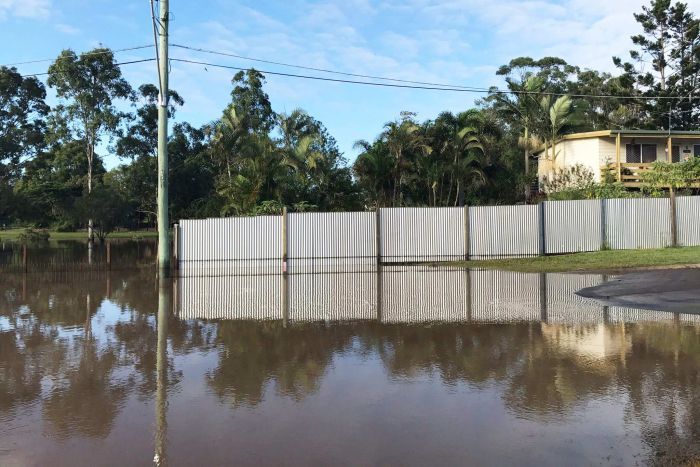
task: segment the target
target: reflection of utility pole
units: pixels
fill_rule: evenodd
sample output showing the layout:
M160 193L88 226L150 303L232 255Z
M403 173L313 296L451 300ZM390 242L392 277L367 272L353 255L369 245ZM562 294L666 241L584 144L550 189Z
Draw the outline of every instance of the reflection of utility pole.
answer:
M158 25L159 36L158 53L159 85L158 126L158 183L157 204L158 240L158 263L161 273L168 274L170 263L169 224L168 205L168 156L167 152L168 122L168 36L169 10L168 0L160 0L160 9Z
M166 465L167 425L167 376L168 372L167 355L167 327L169 315L171 308L171 287L168 279L160 275L159 279L158 300L156 366L156 415L154 446L154 465L159 466Z

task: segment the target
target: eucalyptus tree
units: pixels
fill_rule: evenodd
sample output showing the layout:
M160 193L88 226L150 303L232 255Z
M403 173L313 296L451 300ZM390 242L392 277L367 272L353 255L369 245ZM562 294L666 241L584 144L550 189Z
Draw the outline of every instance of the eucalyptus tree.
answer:
M73 135L84 143L88 168L87 181L87 192L89 196L93 188L93 170L97 147L104 136L113 137L126 114L118 110L114 101L132 98L133 92L131 86L124 78L111 50L104 48L97 48L78 56L73 50L64 50L50 66L48 72L48 85L54 89L61 102L54 110L58 119L62 120ZM88 238L93 240L93 223L91 218L88 222Z
M157 171L158 113L158 88L152 84L143 84L138 89L136 100L140 104L132 115L127 116L128 123L125 130L119 136L116 142L116 154L121 158L130 160L130 164L122 168L121 175L125 177L125 185L129 185L124 192L138 214L155 223L156 219ZM174 90L169 90L168 113L170 118L175 116L176 109L184 104L182 97ZM178 186L171 186L170 191L176 190ZM170 162L171 169L174 161Z
M22 163L28 159L37 155L44 146L45 118L49 110L48 106L45 102L46 93L43 84L35 77L22 77L15 68L0 67L0 224L6 223L9 218L17 215L16 208L20 203L16 202L13 187L21 175Z

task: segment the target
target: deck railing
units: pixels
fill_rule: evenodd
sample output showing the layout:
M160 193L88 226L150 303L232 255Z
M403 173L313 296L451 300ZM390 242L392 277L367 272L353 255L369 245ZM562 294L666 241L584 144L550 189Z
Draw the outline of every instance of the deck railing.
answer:
M643 174L651 169L653 165L652 163L620 163L618 168L618 163L612 163L601 166L601 178L605 179L607 174L611 180L618 180L623 183L626 187L639 187L643 186Z

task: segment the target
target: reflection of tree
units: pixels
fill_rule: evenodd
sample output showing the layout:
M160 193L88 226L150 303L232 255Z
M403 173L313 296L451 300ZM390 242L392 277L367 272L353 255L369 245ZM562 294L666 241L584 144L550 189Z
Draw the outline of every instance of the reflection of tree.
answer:
M117 367L117 357L113 349L98 349L97 343L90 337L85 337L83 342L76 342L72 350L79 353L77 367L69 369L62 376L62 380L45 401L43 406L44 416L50 423L52 434L61 438L66 438L76 434L80 434L95 437L105 437L110 431L112 424L127 393L128 382L115 381L113 374Z
M152 397L156 390L156 357L157 335L156 322L157 298L153 270L93 271L77 273L56 272L21 275L5 275L0 286L0 319L8 320L9 330L0 330L0 418L13 414L19 407L41 406L50 436L67 437L77 434L104 438L108 434L121 407L131 391L145 398ZM204 325L180 322L171 316L173 337L171 347L182 353L203 348L213 331ZM175 390L181 376L168 364L168 388ZM100 324L108 313L117 322L109 325ZM109 292L113 305L105 302ZM21 290L26 282L26 294Z
M41 380L45 371L55 369L65 357L65 346L54 340L55 335L35 322L24 322L16 319L11 321L14 331L0 332L0 413L12 413L18 406L28 404L40 397L41 393ZM22 336L18 340L17 335Z
M418 374L437 371L445 383L452 384L458 381L467 381L471 383L480 383L492 379L502 379L508 369L522 357L522 350L529 342L529 324L499 325L478 325L474 326L435 324L428 327L418 325L410 326L389 326L381 328L381 333L378 337L379 352L385 364L392 375L404 378L411 378Z
M219 397L229 400L234 406L258 404L262 399L267 383L274 381L278 392L297 400L316 391L334 353L343 351L349 344L354 332L351 326L296 325L285 329L280 321L261 322L241 321L235 322L225 321L218 324L216 342L219 347L219 364L208 376L208 382Z

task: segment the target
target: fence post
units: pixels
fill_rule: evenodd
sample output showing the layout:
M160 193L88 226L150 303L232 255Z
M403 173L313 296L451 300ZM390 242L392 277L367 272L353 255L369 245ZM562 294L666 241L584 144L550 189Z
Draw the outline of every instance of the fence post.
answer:
M546 228L545 211L544 206L545 202L539 202L539 227L540 249L540 256L546 256L546 235L545 226Z
M285 206L282 210L282 270L283 274L287 275L288 265L287 266L288 259L288 216L287 207Z
M465 261L469 261L470 257L470 235L469 206L465 204L464 209L465 236L464 240L465 242Z
M173 260L172 262L175 270L179 270L179 251L180 245L179 224L175 223L172 228L173 230L173 243L172 254Z
M286 328L288 324L289 312L289 289L288 264L288 213L286 205L282 210L282 295L281 300L283 323L283 327Z
M607 201L604 197L600 200L601 216L601 221L600 219L601 225L601 250L604 250L608 248L607 243L608 242L607 237Z
M110 270L111 270L111 242L107 241L106 246L106 257L107 269Z
M673 187L669 187L670 201L670 218L671 240L671 246L674 247L678 246L677 229L677 220L676 199L676 195L675 191Z
M377 206L376 210L375 233L376 262L378 266L381 265L381 208Z
M24 273L27 273L28 269L27 256L27 245L25 244L24 243L22 247L23 265Z

